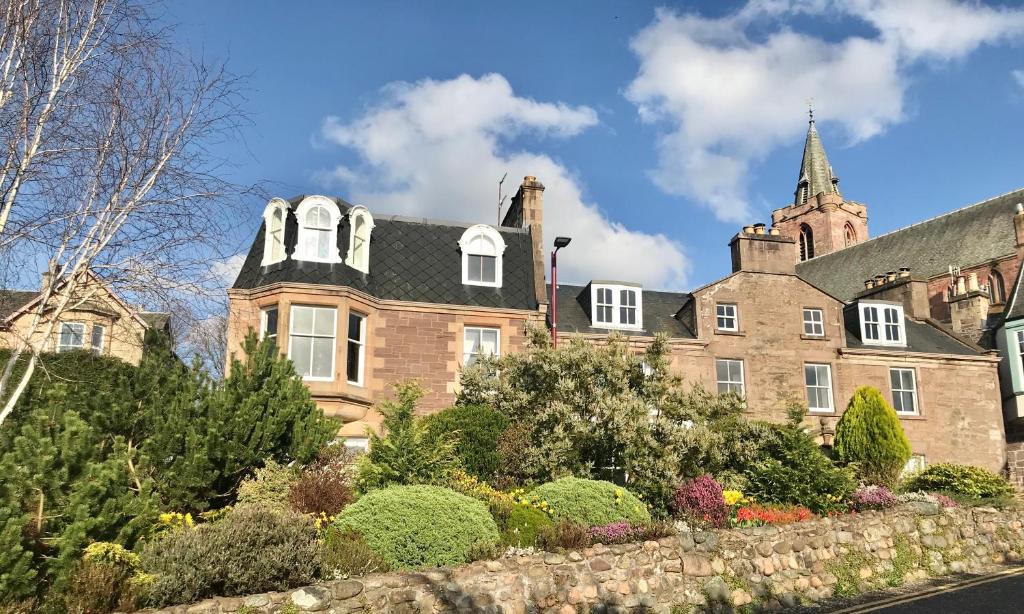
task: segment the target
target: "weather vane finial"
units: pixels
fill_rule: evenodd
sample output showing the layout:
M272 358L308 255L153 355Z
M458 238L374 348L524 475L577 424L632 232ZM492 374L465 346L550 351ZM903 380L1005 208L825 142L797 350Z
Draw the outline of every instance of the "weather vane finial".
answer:
M814 112L813 105L814 99L811 97L807 99L808 110L809 116L809 121L813 123L814 121Z

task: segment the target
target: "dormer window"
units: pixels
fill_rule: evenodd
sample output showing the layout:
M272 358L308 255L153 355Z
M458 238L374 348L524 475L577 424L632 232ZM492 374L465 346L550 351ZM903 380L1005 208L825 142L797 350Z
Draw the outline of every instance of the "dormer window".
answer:
M370 237L374 224L372 216L366 208L361 206L356 206L349 213L350 228L349 247L345 262L350 266L364 273L369 273L369 259Z
M299 223L299 235L295 257L302 260L309 261L335 263L341 262L337 246L337 229L340 215L336 204L330 199L320 196L312 196L302 200L295 213Z
M263 256L261 265L265 266L286 260L284 236L288 207L288 203L280 199L274 199L269 202L264 211L265 231L265 240Z
M506 247L503 237L493 228L486 225L474 225L465 231L460 239L459 244L462 255L463 284L496 287L502 287L502 255Z
M904 315L903 306L878 303L860 303L861 339L867 344L905 346Z
M617 284L591 284L591 298L592 310L591 319L594 327L611 328L642 329L642 293L640 287Z

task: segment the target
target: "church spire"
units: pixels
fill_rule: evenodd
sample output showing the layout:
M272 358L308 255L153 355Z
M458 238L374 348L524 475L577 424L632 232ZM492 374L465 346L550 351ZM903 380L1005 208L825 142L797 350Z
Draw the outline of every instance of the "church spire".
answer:
M794 204L798 206L805 203L819 193L834 194L841 196L838 186L839 179L833 173L816 128L813 112L813 106L809 110L809 125L805 143L795 196Z

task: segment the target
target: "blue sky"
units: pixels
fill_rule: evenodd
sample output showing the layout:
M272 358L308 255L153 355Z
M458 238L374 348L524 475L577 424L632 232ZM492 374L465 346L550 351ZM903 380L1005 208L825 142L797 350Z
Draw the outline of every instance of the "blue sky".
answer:
M868 204L872 236L1023 186L1024 80L1024 8L1019 3L985 4L936 0L848 0L752 0L748 2L660 3L580 0L569 2L173 2L167 11L181 41L209 59L227 59L232 71L248 76L246 107L254 119L242 140L223 149L240 182L268 181L273 194L330 193L370 207L371 211L494 223L496 182L507 171L506 189L512 193L524 174L534 174L547 185L545 239L569 234L575 241L560 260L562 279L612 278L641 282L652 288L687 289L729 272L728 241L744 222L770 221L770 211L791 201L806 124L806 99L813 98L820 131L845 197ZM253 201L250 220L239 220L239 244L252 240L264 203Z

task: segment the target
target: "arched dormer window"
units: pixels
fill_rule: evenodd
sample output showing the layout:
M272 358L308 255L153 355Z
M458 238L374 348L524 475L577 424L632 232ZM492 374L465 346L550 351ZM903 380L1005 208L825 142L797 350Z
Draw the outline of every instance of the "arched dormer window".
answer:
M350 229L349 246L345 261L350 266L364 273L369 273L369 254L371 233L374 226L374 221L369 211L365 207L357 206L352 208L349 214Z
M280 198L275 198L268 203L263 214L265 225L265 239L263 255L261 265L265 266L286 260L284 237L288 208L288 203Z
M1004 303L1006 299L1006 292L1004 279L998 271L994 270L990 272L989 281L989 286L990 300L994 303Z
M813 233L810 227L803 223L800 228L799 240L800 260L804 261L814 257L814 246Z
M465 231L459 241L459 246L462 253L462 260L463 284L497 287L502 287L502 255L506 246L503 237L493 228L486 225L479 224L471 227Z
M340 213L334 201L324 196L311 196L304 199L295 210L299 226L297 246L293 255L297 260L334 263L342 263L337 246L337 230L340 219Z
M857 241L856 231L854 229L851 224L847 223L844 229L844 245L847 247L854 245Z

